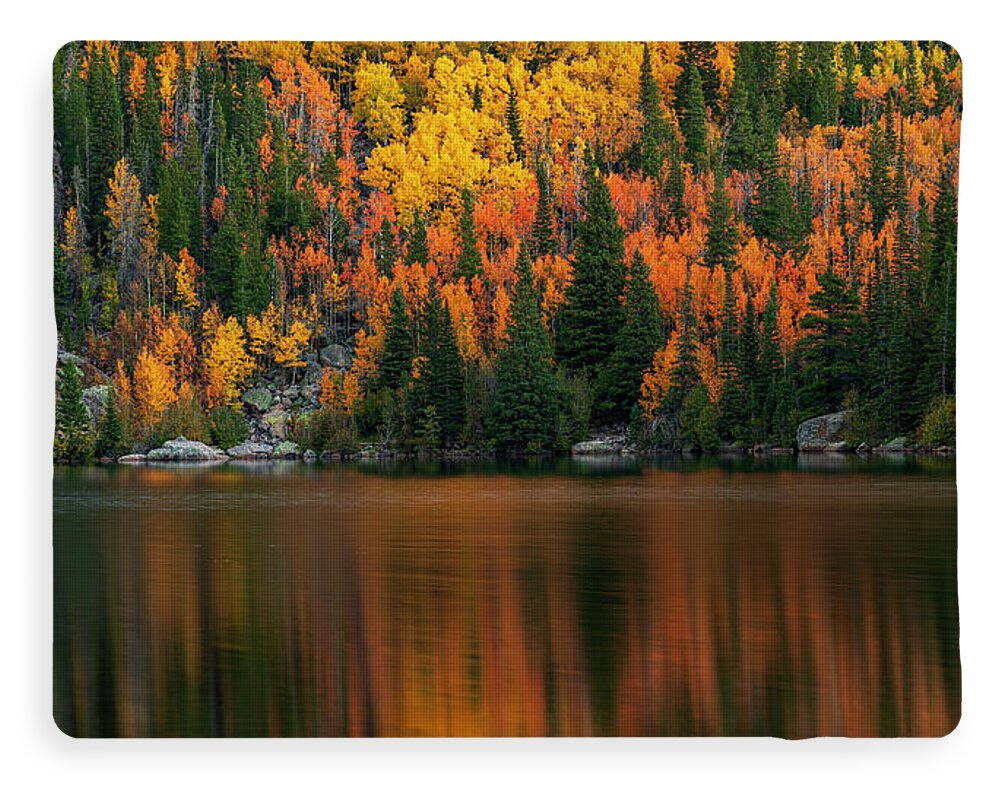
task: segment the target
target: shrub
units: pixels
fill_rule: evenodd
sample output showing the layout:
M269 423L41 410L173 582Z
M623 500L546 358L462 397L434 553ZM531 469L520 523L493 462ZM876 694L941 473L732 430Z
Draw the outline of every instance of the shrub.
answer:
M954 446L956 442L956 404L954 396L938 396L931 403L918 430L917 438L920 444L927 447Z
M249 435L249 426L241 409L235 407L222 405L214 408L209 412L209 426L212 444L222 448L230 448L245 441Z

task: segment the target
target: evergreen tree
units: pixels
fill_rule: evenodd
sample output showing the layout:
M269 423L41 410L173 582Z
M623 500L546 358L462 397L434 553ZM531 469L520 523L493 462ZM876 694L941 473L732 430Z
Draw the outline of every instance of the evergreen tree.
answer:
M725 164L740 171L750 170L755 165L755 143L754 126L746 80L741 71L735 73L729 107L730 129L725 152Z
M402 291L398 287L392 294L391 310L387 330L385 348L379 365L378 380L378 388L396 389L407 381L411 372L413 360L413 344L410 324Z
M698 333L697 318L694 306L694 292L691 284L689 267L686 272L684 285L681 291L681 303L677 357L670 371L670 386L659 409L656 421L661 443L669 450L680 450L686 438L683 434L682 414L684 403L692 389L700 382L696 364L697 335Z
M460 436L465 422L464 379L463 363L458 347L454 328L449 310L444 306L435 288L428 297L424 313L425 342L428 360L427 372L428 402L435 410L441 442L451 443Z
M422 218L415 209L413 215L413 221L410 230L405 260L406 265L412 265L418 263L425 264L429 262L429 254L426 227Z
M556 251L556 240L553 230L551 200L549 184L545 170L540 164L536 171L536 177L539 196L532 230L531 249L535 257L554 255Z
M176 260L180 250L186 247L192 255L197 255L200 247L196 244L193 218L199 207L196 201L197 188L192 175L187 172L178 158L174 157L168 160L161 168L159 178L160 190L158 204L160 249Z
M683 164L676 141L672 141L670 148L669 163L669 171L664 190L664 194L667 212L665 230L671 228L678 233L687 219L687 211L684 202L685 185L684 180Z
M743 402L739 384L739 340L738 321L731 263L725 263L724 268L724 290L721 328L718 341L718 365L722 381L722 389L719 401L720 414L719 419L719 433L725 440L736 439L738 427L743 419Z
M456 267L456 274L469 280L482 272L482 258L478 247L473 218L473 209L474 203L471 191L463 188L462 195L462 212L460 220L461 249Z
M709 209L707 244L704 259L704 264L714 271L716 265L728 270L732 264L738 241L738 233L733 221L729 195L726 189L724 176L721 170L715 174L715 185Z
M668 135L668 125L662 109L658 85L653 77L648 45L644 45L643 56L640 72L640 87L639 96L643 122L640 141L640 171L646 178L658 178L663 163L664 155L663 147Z
M515 157L524 162L525 158L524 141L521 126L520 115L517 104L516 90L511 84L508 96L508 101L505 118L507 130L511 140Z
M881 231L890 210L892 186L890 181L888 160L891 149L887 141L881 124L876 121L870 125L868 150L869 162L869 176L865 184L865 190L871 210L873 234L877 236Z
M752 216L753 226L756 234L769 240L780 254L795 248L799 237L800 227L800 218L796 211L790 184L786 176L782 173L775 133L769 122L766 107L762 104L759 112L760 132L759 140L760 162L760 177L755 194Z
M707 135L705 100L702 90L702 81L698 67L693 65L682 77L686 82L686 100L680 115L680 126L684 137L686 160L700 170L706 168L708 161L706 145Z
M800 325L808 334L801 342L804 405L817 410L828 411L838 408L848 390L858 385L860 377L859 341L860 317L857 294L852 291L842 277L829 268L817 277L819 288L810 298L811 312L802 317Z
M664 339L659 299L652 285L648 267L637 248L630 265L625 289L624 322L616 335L615 346L607 365L601 370L595 389L595 405L598 418L610 423L626 420L638 400L644 372L650 368L655 354L663 345Z
M504 453L545 450L553 445L558 425L557 380L551 353L550 342L543 323L538 292L533 279L527 245L522 244L517 261L517 277L511 309L511 319L505 340L498 354L496 365L496 393L490 422L491 434L498 450Z
M115 164L124 154L123 120L116 79L112 70L107 46L97 47L90 56L87 82L86 172L88 186L87 207L89 214L89 223L98 241L98 250L102 251L107 228L107 219L104 213L108 182L112 178Z
M388 219L384 217L379 230L374 239L374 255L380 273L385 276L391 278L394 264L399 254L396 236Z
M936 390L941 396L955 393L955 360L956 352L955 287L957 260L957 195L948 168L942 168L933 215L933 241L928 288L929 301L934 306L933 323L933 343L930 359Z
M90 418L82 397L83 393L80 372L75 363L71 362L60 367L56 408L54 454L55 460L73 463L81 463L92 459L93 446L90 429Z
M105 401L103 413L99 428L95 449L96 455L100 458L107 457L116 458L127 451L124 435L124 431L119 416L113 393L110 387Z
M741 403L740 415L744 440L753 443L764 441L760 415L759 381L760 344L758 316L754 307L753 296L748 282L745 278L743 286L746 294L746 307L740 327L738 343L737 386Z
M607 361L613 350L615 337L623 319L622 296L625 284L624 236L605 181L596 169L588 172L586 215L579 225L573 268L573 278L566 291L566 298L558 318L556 345L557 356L573 371L586 370L592 374Z

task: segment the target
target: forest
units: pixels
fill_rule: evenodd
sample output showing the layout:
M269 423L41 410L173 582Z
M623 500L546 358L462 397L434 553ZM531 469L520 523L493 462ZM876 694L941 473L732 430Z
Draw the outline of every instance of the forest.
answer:
M792 447L801 419L850 409L855 444L871 446L899 437L924 446L954 445L957 207L962 68L956 51L937 42L548 43L92 42L67 43L53 59L54 300L61 355L54 454L60 462L113 458L183 435L227 448L247 439L256 411L247 391L275 381L285 394L280 435L318 453L351 454L364 444L399 453L465 451L511 454L562 452L597 433L619 433L637 450L710 452L722 447ZM84 387L104 385L99 420L83 402Z

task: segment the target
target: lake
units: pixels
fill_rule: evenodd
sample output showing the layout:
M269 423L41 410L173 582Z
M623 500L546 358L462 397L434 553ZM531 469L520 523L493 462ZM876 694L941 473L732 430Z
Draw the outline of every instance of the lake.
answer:
M305 465L272 463L202 467L59 467L54 475L54 715L62 730L77 736L475 736L616 735L937 736L952 730L960 715L956 541L957 506L953 458L800 457L771 460L613 460Z

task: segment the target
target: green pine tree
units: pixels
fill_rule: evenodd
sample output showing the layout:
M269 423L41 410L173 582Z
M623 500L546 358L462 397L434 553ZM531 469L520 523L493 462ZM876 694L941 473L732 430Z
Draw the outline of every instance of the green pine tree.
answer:
M558 317L556 343L557 356L573 371L586 370L592 374L607 361L613 351L615 338L623 320L622 296L626 277L624 258L624 232L619 223L606 183L595 168L588 173L586 214L578 229L573 266L573 279L566 291L566 298Z
M624 321L616 336L614 349L607 364L601 371L595 387L595 409L598 419L608 423L622 422L628 418L639 397L644 372L651 367L654 355L664 344L663 324L659 300L651 281L648 267L637 248L632 259L625 288Z
M449 310L443 304L437 290L433 289L427 300L424 311L424 342L428 359L426 378L429 405L435 410L440 440L444 443L454 442L460 435L465 425L464 368Z
M470 190L462 189L462 213L460 219L461 248L456 267L456 275L470 280L476 275L482 273L482 258L477 244L477 240L473 218L474 199Z
M538 292L533 279L527 245L522 243L518 257L516 271L517 276L511 308L511 318L505 340L498 354L496 365L496 392L490 422L490 434L500 453L534 452L551 448L556 438L558 426L557 383L550 342L543 323Z
M90 461L93 454L93 441L91 435L89 414L82 398L83 392L80 372L75 363L71 362L60 367L57 396L55 428L54 455L55 460L74 464Z
M525 160L525 152L523 135L521 125L520 115L517 103L516 91L511 84L508 96L508 101L505 118L507 130L511 140L515 157L522 162Z
M413 361L413 342L410 324L402 291L398 287L393 291L385 348L379 364L378 387L383 388L395 389L406 383L409 378Z
M540 164L536 171L536 177L539 196L532 228L531 249L534 257L556 254L556 241L553 229L553 222L550 189L545 169Z
M103 413L99 427L95 450L96 455L100 458L108 457L115 458L127 452L127 445L125 440L124 431L118 412L113 391L109 388L105 401Z
M644 45L643 56L640 72L640 85L639 98L643 121L640 142L640 170L644 177L658 178L664 159L664 147L668 134L668 125L661 105L659 88L652 74L650 54L648 45Z
M396 235L388 219L384 217L374 240L374 255L380 273L385 276L391 278L394 264L399 255Z
M426 227L422 218L418 212L414 210L412 224L410 230L405 259L406 265L412 265L418 263L425 264L429 262L429 253Z
M703 170L708 166L706 111L706 104L703 92L701 75L697 66L692 65L691 69L684 73L686 88L685 92L686 100L680 112L680 125L685 143L685 158L698 170Z

